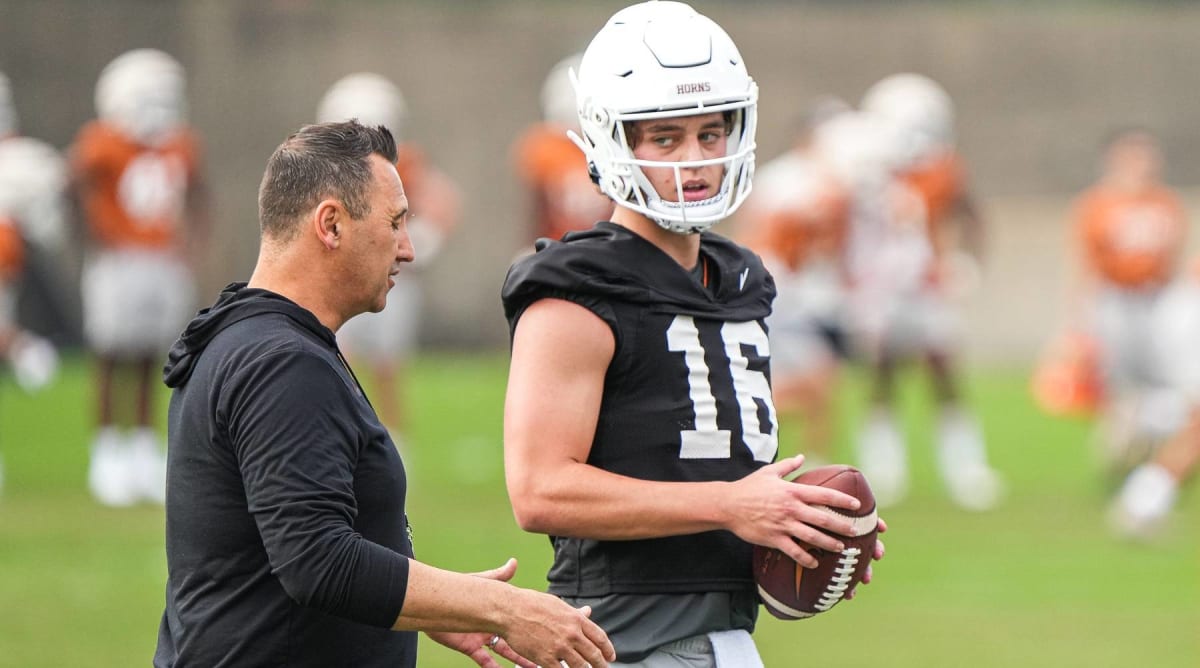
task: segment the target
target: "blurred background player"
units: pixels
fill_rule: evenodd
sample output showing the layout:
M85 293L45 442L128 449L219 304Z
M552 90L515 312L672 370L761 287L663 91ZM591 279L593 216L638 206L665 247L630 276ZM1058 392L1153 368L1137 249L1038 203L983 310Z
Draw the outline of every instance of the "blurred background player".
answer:
M885 147L880 159L885 161L884 196L870 195L882 204L866 214L881 217L884 223L852 223L859 236L851 245L858 318L867 339L873 375L872 410L859 441L860 462L883 506L897 502L907 493L907 451L893 408L896 367L907 358L918 357L931 375L938 407L936 443L938 469L952 501L968 510L986 510L996 505L1002 493L1002 481L987 462L983 433L975 417L963 406L955 358L961 322L952 301L968 292L978 280L978 262L982 247L982 225L968 191L962 160L955 149L953 103L939 84L919 74L903 73L881 79L865 93L860 109Z
M397 169L413 212L407 227L416 250L416 260L396 277L384 310L378 313L365 313L351 319L337 334L350 359L366 363L370 369L377 400L373 403L398 444L406 427L404 389L406 365L417 345L422 299L418 273L436 258L445 240L460 222L461 206L459 190L450 178L429 163L420 148L403 140L408 118L408 108L402 93L393 82L376 73L362 72L348 75L334 83L321 99L317 112L317 122L337 122L357 118L360 123L370 126L382 125L388 128L397 140Z
M515 165L528 193L533 224L529 241L544 238L558 240L568 232L590 229L597 221L606 220L613 211L613 202L602 194L589 175L585 155L567 136L568 129L578 131L579 124L575 104L575 93L569 74L572 69L577 70L583 53L577 53L563 59L553 67L543 84L540 97L543 119L525 130L512 147ZM533 251L530 243L524 250Z
M1123 481L1111 504L1109 517L1112 528L1122 537L1137 539L1152 539L1161 532L1178 499L1180 487L1194 477L1200 465L1200 357L1195 354L1196 341L1200 341L1200 262L1194 262L1191 270L1165 290L1153 312L1152 344L1148 349L1161 373L1164 392L1175 393L1176 401L1182 405L1174 418L1173 428L1143 461L1137 462Z
M186 123L185 71L169 54L153 49L136 49L119 55L100 73L95 92L97 118L82 126L70 151L74 185L89 241L82 273L82 300L85 337L96 359L97 432L92 442L88 481L93 496L104 505L125 506L143 500L161 503L164 495L165 473L162 446L156 432L153 399L165 351L194 311L193 269L202 256L208 222L202 181L199 137Z
M767 321L772 355L772 387L774 403L781 416L797 414L801 430L792 454L803 452L810 467L832 462L831 402L840 358L847 354L843 325L846 270L844 260L849 201L847 189L818 149L814 136L822 123L850 109L846 102L829 96L814 103L803 120L799 137L788 151L756 170L754 188L739 216L737 239L759 254L776 282L777 296Z
M19 386L28 391L39 390L54 379L58 365L57 351L48 340L22 326L17 317L18 293L30 253L39 248L53 250L62 247L66 206L67 171L65 162L54 148L36 139L19 136L16 111L8 78L0 72L0 354L8 363ZM3 487L3 468L0 460L0 487Z
M1074 228L1078 251L1076 271L1068 298L1069 329L1095 341L1105 396L1100 434L1102 456L1110 474L1119 478L1150 455L1154 448L1181 426L1186 410L1181 394L1167 382L1173 363L1156 352L1159 319L1154 317L1177 271L1186 240L1187 224L1185 211L1176 194L1161 182L1162 155L1156 138L1146 129L1124 129L1113 134L1105 145L1100 179L1077 199L1074 212Z

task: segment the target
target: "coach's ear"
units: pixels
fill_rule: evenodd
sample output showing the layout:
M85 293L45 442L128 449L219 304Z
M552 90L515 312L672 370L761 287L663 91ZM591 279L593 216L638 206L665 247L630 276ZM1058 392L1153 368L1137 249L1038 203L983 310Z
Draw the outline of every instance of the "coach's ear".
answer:
M311 223L314 231L327 250L336 250L340 245L342 229L348 219L344 208L340 201L333 199L325 199L318 203L312 215Z

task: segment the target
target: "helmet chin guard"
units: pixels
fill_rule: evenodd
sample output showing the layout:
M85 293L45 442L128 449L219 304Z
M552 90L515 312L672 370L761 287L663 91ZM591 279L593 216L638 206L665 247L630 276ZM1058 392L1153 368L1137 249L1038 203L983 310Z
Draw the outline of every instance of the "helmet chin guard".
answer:
M602 191L618 204L648 217L667 230L682 234L699 233L734 213L750 192L754 165L757 112L757 86L748 74L737 48L722 28L684 3L651 1L628 7L613 16L592 41L585 52L577 74L573 72L581 134L569 133L586 155L595 180ZM650 161L636 158L625 131L625 123L707 114L720 112L728 117L730 129L725 156L704 160L673 162ZM683 197L681 170L719 164L725 170L716 196L702 201L686 202ZM663 199L655 190L642 168L673 168L677 190L675 202Z

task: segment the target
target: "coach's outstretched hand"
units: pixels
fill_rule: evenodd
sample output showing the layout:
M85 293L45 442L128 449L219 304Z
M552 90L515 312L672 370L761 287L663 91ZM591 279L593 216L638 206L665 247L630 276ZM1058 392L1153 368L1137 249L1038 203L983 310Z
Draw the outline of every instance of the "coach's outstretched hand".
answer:
M605 632L589 618L591 610L587 607L577 609L549 594L508 585L517 568L516 559L509 559L503 566L484 572L465 574L441 570L414 560L410 562L409 588L403 610L394 628L423 630L435 641L465 654L483 668L501 668L492 652L525 668L556 666L606 668L615 657L615 651Z

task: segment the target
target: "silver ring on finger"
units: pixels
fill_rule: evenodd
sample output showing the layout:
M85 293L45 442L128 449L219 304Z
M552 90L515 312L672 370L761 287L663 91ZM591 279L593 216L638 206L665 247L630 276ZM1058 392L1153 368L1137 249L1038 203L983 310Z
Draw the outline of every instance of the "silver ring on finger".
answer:
M493 635L487 644L490 649L494 649L500 640L501 639L499 635Z

